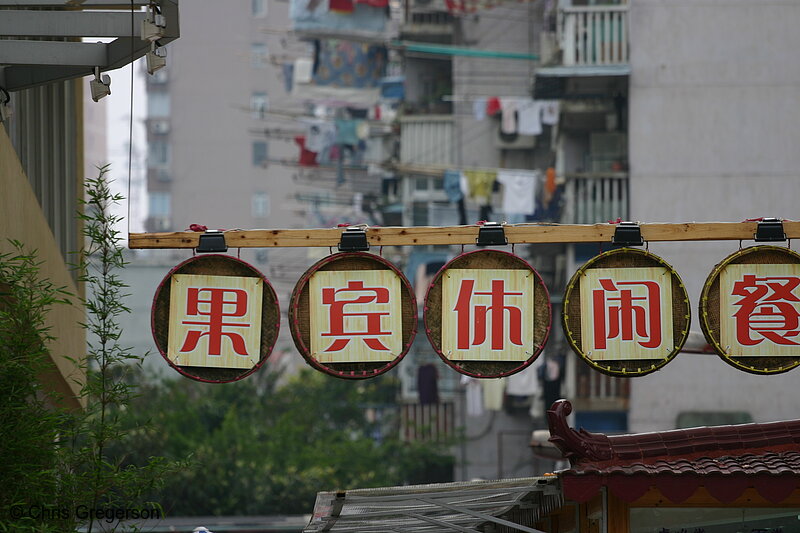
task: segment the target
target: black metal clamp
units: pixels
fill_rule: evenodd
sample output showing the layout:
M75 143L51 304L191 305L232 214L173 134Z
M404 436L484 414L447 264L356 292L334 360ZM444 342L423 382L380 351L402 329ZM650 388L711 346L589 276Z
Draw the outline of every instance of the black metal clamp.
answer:
M765 217L758 221L756 233L754 235L754 240L757 242L766 242L787 241L783 226L783 222L781 219Z
M503 224L496 222L486 222L480 227L476 244L478 246L503 246L508 244L508 241L505 235Z
M338 250L344 252L365 251L369 251L369 245L367 240L366 231L364 228L357 226L350 226L343 231L338 246Z
M612 244L622 246L643 246L644 242L641 233L641 229L638 223L627 221L618 223L612 240Z
M196 249L196 253L203 253L226 252L228 249L225 239L224 234L221 230L208 230L200 235L198 247Z

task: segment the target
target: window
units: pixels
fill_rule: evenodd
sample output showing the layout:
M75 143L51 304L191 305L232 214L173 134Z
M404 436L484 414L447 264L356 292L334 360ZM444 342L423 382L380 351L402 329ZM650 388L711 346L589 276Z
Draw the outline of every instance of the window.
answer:
M252 2L251 7L252 5L252 15L255 17L265 17L267 14L267 4L266 0L251 0Z
M153 91L148 93L147 97L148 105L148 115L150 118L157 117L168 117L170 114L170 100L168 92L157 91Z
M252 92L250 103L251 115L253 119L264 119L269 105L268 97L265 92Z
M706 507L702 508L677 508L645 507L630 509L630 533L642 533L656 531L668 533L681 531L714 533L718 532L745 531L759 532L796 531L797 518L800 508L737 508L733 507L721 508Z
M266 66L268 61L268 49L266 43L258 42L260 43L251 43L251 66L254 68L262 68Z
M265 192L255 192L252 198L251 209L251 213L254 218L265 218L269 216L271 207L269 194Z
M170 159L169 148L169 144L162 140L151 140L148 144L148 166L163 166L168 164Z
M155 191L149 193L149 208L148 217L170 217L171 213L171 193L163 191Z
M253 165L261 167L266 166L268 158L268 146L267 142L263 141L254 141L252 144L252 157Z

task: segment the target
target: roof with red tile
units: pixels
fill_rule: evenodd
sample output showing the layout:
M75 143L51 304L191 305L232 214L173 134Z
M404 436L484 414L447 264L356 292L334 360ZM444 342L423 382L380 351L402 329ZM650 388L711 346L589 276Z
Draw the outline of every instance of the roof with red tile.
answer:
M619 497L627 501L634 501L652 487L657 487L672 501L678 503L689 497L701 485L722 502L734 501L748 487L756 488L763 497L775 503L782 501L795 489L800 487L800 420L781 422L698 428L616 436L610 436L569 428L566 418L572 411L570 402L558 400L548 412L551 440L570 462L571 468L561 472L566 496L577 501L589 500L602 486L607 486Z

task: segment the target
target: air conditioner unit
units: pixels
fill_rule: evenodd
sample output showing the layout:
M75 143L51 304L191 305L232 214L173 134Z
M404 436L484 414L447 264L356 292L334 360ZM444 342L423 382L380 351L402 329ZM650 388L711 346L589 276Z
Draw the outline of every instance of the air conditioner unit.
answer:
M151 132L154 134L165 134L169 133L170 127L169 122L164 120L159 120L151 122Z
M502 133L500 129L500 124L498 124L498 128L495 137L495 147L501 149L533 149L536 145L537 136L515 134L511 135Z

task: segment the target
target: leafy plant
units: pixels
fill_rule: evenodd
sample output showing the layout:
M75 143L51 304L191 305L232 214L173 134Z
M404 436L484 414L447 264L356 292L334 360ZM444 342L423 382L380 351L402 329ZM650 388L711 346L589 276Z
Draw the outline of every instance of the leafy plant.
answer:
M15 517L19 509L39 509L53 504L57 499L59 487L58 471L59 455L55 445L60 427L64 420L64 412L51 407L59 402L53 393L42 386L40 378L50 371L48 349L53 338L46 320L48 310L54 305L66 303L67 294L64 290L40 278L40 262L35 251L26 253L20 241L9 241L12 252L0 254L0 386L3 393L0 402L0 511L0 530L13 531L42 531L41 526L27 516ZM61 523L52 525L55 531Z
M114 444L123 441L135 429L124 423L128 407L136 395L136 378L140 373L141 357L119 344L122 319L129 311L124 303L126 286L117 274L125 265L118 232L114 226L121 219L111 213L111 206L122 198L111 193L107 179L108 167L102 167L97 178L86 180L85 214L80 215L87 244L78 259L79 281L85 284L88 296L82 301L87 317L84 327L89 341L87 353L70 359L86 373L79 396L87 408L76 411L65 409L56 394L42 385L42 377L51 371L49 350L53 339L46 318L53 305L69 303L76 298L42 278L35 252L25 253L23 243L12 241L13 252L0 255L0 383L4 391L0 404L0 514L0 531L72 532L81 524L91 533L102 519L104 532L116 528L95 512L158 508L157 504L145 500L158 489L166 475L181 465L149 455L134 463Z

